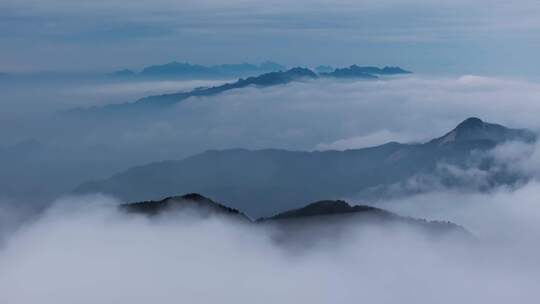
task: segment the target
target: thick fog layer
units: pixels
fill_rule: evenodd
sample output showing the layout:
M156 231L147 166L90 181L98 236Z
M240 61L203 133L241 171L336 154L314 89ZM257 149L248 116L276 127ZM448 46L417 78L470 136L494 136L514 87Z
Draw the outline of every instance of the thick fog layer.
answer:
M534 183L516 192L502 191L495 195L436 195L414 200L426 202L425 206L444 206L429 214L444 218L449 214L458 223L471 225L471 229L479 238L471 243L455 239L444 239L439 242L432 242L411 231L350 226L346 235L339 238L328 236L316 246L304 251L292 251L271 241L272 230L256 229L247 225L220 218L200 219L185 215L152 220L120 214L114 209L115 201L102 197L68 198L59 202L42 217L23 227L9 237L0 251L0 302L13 304L24 303L145 303L149 301L163 303L246 303L298 303L361 302L378 303L509 303L513 302L532 303L538 298L537 282L540 271L537 261L539 250L537 240L539 206L534 201L540 194L540 185ZM408 210L419 210L411 199Z

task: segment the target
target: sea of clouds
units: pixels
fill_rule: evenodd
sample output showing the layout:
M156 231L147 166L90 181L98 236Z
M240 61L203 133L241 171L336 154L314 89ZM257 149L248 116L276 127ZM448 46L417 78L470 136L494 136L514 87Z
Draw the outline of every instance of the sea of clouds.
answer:
M113 207L119 203L109 198L97 196L65 198L39 217L27 222L4 240L0 250L0 302L5 303L146 303L150 301L162 303L207 303L211 302L230 303L296 303L300 302L321 303L337 302L402 303L509 303L513 302L534 303L538 296L537 282L540 274L537 258L540 251L537 243L540 185L533 183L515 192L502 191L488 195L466 195L439 193L408 199L395 204L396 208L416 216L424 214L434 218L449 218L470 228L477 238L473 243L450 238L435 242L407 229L382 229L378 227L350 226L346 235L323 241L303 251L291 250L273 241L271 231L219 217L200 218L181 215L157 219L121 214Z
M532 81L474 76L446 77L413 76L373 81L334 81L322 80L302 82L266 88L249 88L231 91L217 96L188 99L165 111L131 117L82 119L59 113L70 108L132 101L151 93L163 93L203 86L211 86L218 83L199 81L171 82L82 82L72 81L65 84L45 82L6 86L7 105L0 115L0 160L3 170L0 175L2 197L26 196L33 191L38 199L55 196L72 189L84 181L104 178L131 167L155 161L183 158L210 149L246 148L251 149L271 148L297 150L355 149L393 141L406 142L421 142L445 134L467 117L474 116L511 127L539 130L540 126L535 114L539 111L540 84Z
M366 301L371 303L532 303L539 297L536 283L540 276L537 262L539 221L538 150L535 145L508 143L489 152L499 163L528 178L526 181L513 187L499 187L488 192L457 191L437 185L425 193L377 202L378 205L407 216L429 219L450 220L465 227L479 240L473 245L450 239L432 243L414 232L351 227L347 237L294 253L272 241L271 232L219 218L200 219L187 217L152 220L118 213L115 199L100 196L53 198L89 178L106 176L131 166L160 159L178 159L207 149L242 147L300 149L300 150L354 149L390 141L420 142L442 135L470 115L512 127L540 128L538 120L540 84L517 79L499 79L480 76L446 77L411 77L367 82L317 80L261 89L236 90L215 97L191 98L162 113L120 121L106 119L91 122L78 122L55 115L58 106L47 112L48 105L57 105L50 94L44 100L12 97L12 106L1 115L9 119L9 111L19 113L16 120L1 120L7 126L24 125L24 128L1 129L4 142L2 184L10 187L0 189L0 303L276 303ZM11 196L13 187L23 193L34 194L33 203L41 198L40 189L57 188L50 197L54 205L43 212L27 212L24 198ZM128 90L128 84L102 86L103 100L90 100L89 104L102 104L109 97L111 102L122 102L122 94L129 91L130 98L144 93L148 86ZM30 154L8 152L15 141L32 138L41 143ZM491 173L452 171L457 176L480 182ZM24 107L39 107L40 113L26 117ZM63 99L62 104L80 106L83 101ZM88 87L70 89L83 95ZM185 84L184 89L201 83ZM169 89L170 83L159 87Z

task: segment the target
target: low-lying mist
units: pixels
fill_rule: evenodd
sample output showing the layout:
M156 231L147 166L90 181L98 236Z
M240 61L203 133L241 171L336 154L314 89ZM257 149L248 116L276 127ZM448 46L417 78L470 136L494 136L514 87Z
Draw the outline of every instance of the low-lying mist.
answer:
M89 180L102 179L131 167L160 160L179 159L210 149L245 148L251 149L272 148L298 150L317 150L362 148L391 141L423 141L444 134L465 118L474 116L510 127L540 129L536 115L538 108L537 98L540 93L540 85L528 81L469 76L451 78L412 76L410 77L372 81L312 81L265 88L246 88L211 97L188 99L166 111L149 114L142 117L125 117L121 119L98 118L82 119L59 115L59 111L81 106L132 101L147 94L160 93L216 84L212 82L143 83L103 81L53 81L26 84L22 90L14 84L5 86L8 111L0 113L0 197L22 203L50 201Z
M532 183L515 191L501 189L497 195L460 195L441 193L418 197L393 205L413 216L427 215L431 218L451 219L477 234L478 241L470 243L448 238L435 243L410 230L360 226L350 226L346 235L339 236L325 235L317 245L300 251L275 243L272 238L272 231L219 217L199 218L189 214L179 214L156 219L119 213L116 200L99 196L71 197L60 200L42 216L32 220L9 235L0 250L0 302L13 304L22 303L160 303L242 303L246 302L267 303L347 303L351 302L384 303L533 303L538 296L537 284L540 274L540 267L536 261L540 251L537 243L539 206L535 201L540 194L540 184Z

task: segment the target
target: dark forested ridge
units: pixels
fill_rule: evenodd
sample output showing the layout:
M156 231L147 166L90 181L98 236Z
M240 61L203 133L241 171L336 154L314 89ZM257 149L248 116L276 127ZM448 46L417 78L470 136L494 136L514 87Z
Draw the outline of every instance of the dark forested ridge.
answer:
M224 217L244 223L254 224L273 227L274 238L282 242L297 243L298 239L304 243L326 237L334 238L350 227L356 228L367 225L387 229L391 229L395 227L407 227L421 232L428 236L438 238L451 235L469 239L473 236L463 228L451 222L431 221L400 216L396 214L382 209L364 205L353 205L341 200L327 200L315 202L300 208L283 212L270 217L258 219L254 221L245 216L241 211L225 206L199 194L193 193L180 196L169 197L158 201L147 201L120 205L120 209L129 213L149 216L166 215L174 216L175 212L184 211L190 211L206 218L211 216ZM328 230L337 235L328 234Z
M209 215L216 214L233 216L245 219L248 219L243 213L237 210L215 202L208 198L196 193L184 194L186 195L168 197L161 200L155 201L152 200L133 203L124 204L119 207L123 210L132 213L136 213L154 216L177 210L176 211L188 208L194 208L208 216Z

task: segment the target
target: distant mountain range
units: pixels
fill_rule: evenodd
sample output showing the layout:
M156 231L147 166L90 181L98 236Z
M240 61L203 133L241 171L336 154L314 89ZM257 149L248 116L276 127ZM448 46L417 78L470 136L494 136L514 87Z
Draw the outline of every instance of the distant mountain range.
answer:
M390 228L394 226L414 229L427 235L438 239L449 235L460 237L467 240L472 239L472 235L463 228L450 222L434 221L404 217L382 209L364 205L351 206L347 202L340 200L326 200L312 203L300 208L279 213L270 217L258 219L254 221L238 210L225 206L197 193L193 193L180 196L168 197L158 201L146 201L119 205L121 210L129 213L150 216L174 216L178 211L204 218L219 216L262 227L271 226L274 240L291 245L298 245L300 239L302 245L328 237L335 239L348 228L356 228L367 225L373 227ZM327 231L333 231L329 235Z
M406 144L394 142L369 148L341 151L321 151L307 152L276 150L251 150L237 149L205 152L185 159L159 162L133 168L104 180L85 183L77 188L76 192L83 193L99 192L113 195L125 201L169 196L179 192L193 191L208 194L221 200L232 202L232 207L245 211L252 216L265 216L300 206L304 202L323 200L329 198L355 197L361 199L377 200L389 194L391 188L419 176L437 177L442 184L449 187L472 187L471 183L440 169L441 164L467 169L489 170L493 165L493 159L487 156L477 160L478 152L487 151L501 143L513 140L531 142L536 141L536 135L528 130L507 128L503 126L484 122L477 118L469 118L443 136L421 144ZM486 187L517 182L522 177L500 170L488 178Z
M398 67L386 67L382 68L366 66L367 67L362 67L355 65L353 65L347 68L338 68L331 72L323 72L319 75L323 77L344 78L355 78L372 79L376 79L379 77L376 75L383 75L387 76L390 75L411 74L412 72L402 69Z
M315 71L322 76L328 76L348 78L349 77L362 77L366 75L376 76L379 75L390 75L411 74L412 72L403 69L399 67L394 67L388 66L381 68L373 66L364 66L352 65L348 67L342 68L335 68L331 66L327 65L321 65L316 67L315 66Z
M123 78L141 77L146 78L164 78L169 79L173 78L190 79L222 79L252 76L273 72L285 71L287 68L280 64L268 61L261 64L251 64L247 63L237 64L225 64L209 66L174 61L163 65L155 65L146 67L139 73L129 69L118 70L108 75L112 77ZM372 76L381 75L388 75L409 74L412 73L398 67L386 67L382 68L370 66L361 66L355 65L345 68L336 68L326 65L316 66L315 71L322 76L353 78L367 78L368 74Z
M235 82L223 84L219 86L198 88L191 91L145 97L133 102L119 104L107 105L102 107L80 108L70 110L69 113L74 114L123 114L127 113L131 114L139 112L144 114L151 110L158 110L178 103L189 98L198 97L214 96L231 90L244 88L252 86L259 87L267 87L287 84L292 82L310 80L316 79L321 77L328 78L334 78L377 79L376 75L394 75L411 73L396 67L386 67L382 69L374 67L361 67L355 65L344 69L338 69L330 73L318 74L309 69L298 67L283 71L272 72L239 80ZM124 74L128 74L128 71L120 71ZM375 74L366 73L367 70Z
M152 110L158 110L178 103L192 97L204 97L217 95L235 89L242 89L250 86L261 87L266 87L285 84L295 81L314 79L318 78L317 74L308 69L302 68L295 68L285 71L266 73L259 76L242 79L232 83L227 83L219 86L204 88L198 88L190 91L152 96L142 98L134 102L118 104L108 105L101 107L97 107L82 109L75 109L68 112L72 114L131 114L139 112L145 114Z
M170 78L191 79L197 78L202 79L236 78L248 76L252 76L264 73L286 70L286 67L277 63L268 61L258 65L246 63L238 64L224 64L211 66L207 66L174 61L163 65L156 65L145 67L140 73L127 69L122 70L111 73L110 76L123 78L127 77L160 78L172 79Z

